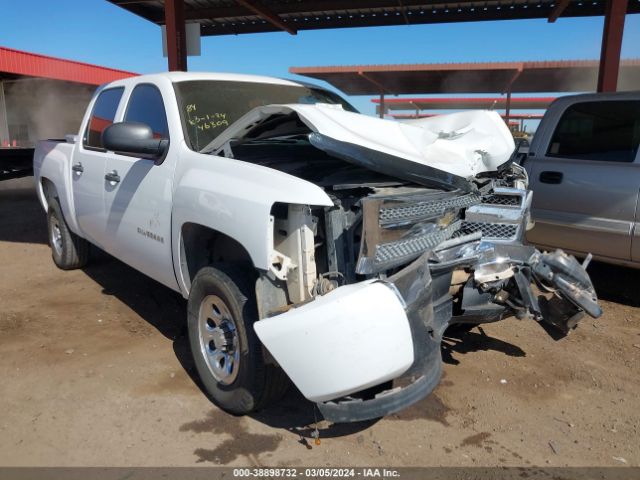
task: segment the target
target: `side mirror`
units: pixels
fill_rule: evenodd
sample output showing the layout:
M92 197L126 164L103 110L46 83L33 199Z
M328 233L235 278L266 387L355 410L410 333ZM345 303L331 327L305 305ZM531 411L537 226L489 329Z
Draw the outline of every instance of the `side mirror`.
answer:
M102 133L102 143L105 149L121 154L126 155L152 159L157 161L163 159L168 149L169 143L169 139L164 139L154 138L152 129L147 125L143 123L133 122L120 122L108 126Z

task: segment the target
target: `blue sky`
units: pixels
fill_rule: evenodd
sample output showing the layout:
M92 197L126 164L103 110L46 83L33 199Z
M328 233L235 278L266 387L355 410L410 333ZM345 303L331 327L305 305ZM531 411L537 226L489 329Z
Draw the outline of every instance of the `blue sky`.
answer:
M277 33L202 38L202 56L189 58L189 70L218 71L259 74L293 78L287 71L290 66L409 63L582 59L595 59L599 57L603 17L561 18L553 25L543 20L526 20L389 27L381 27L299 32L297 36ZM103 0L1 0L0 45L55 56L93 63L143 73L166 70L166 59L162 57L160 28ZM640 14L627 16L622 53L623 58L640 57ZM350 97L351 101L364 113L374 113L369 97Z

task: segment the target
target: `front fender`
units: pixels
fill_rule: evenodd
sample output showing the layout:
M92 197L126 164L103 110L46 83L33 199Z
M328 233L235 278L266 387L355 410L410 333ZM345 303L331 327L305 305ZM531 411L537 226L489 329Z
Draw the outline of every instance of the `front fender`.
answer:
M180 233L184 223L193 223L209 227L234 239L246 249L255 267L264 270L269 269L273 247L273 220L271 216L271 209L274 203L300 204L318 206L332 206L333 202L321 188L311 183L278 171L239 160L192 152L184 146L177 167L172 217L172 235L175 271L180 273ZM187 295L189 288L188 279L178 278L183 293Z

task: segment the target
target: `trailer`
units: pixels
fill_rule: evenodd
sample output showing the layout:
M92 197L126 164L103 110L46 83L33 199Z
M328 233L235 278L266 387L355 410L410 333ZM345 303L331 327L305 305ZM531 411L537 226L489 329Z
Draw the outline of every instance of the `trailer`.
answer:
M33 175L33 161L34 147L15 147L0 147L0 181L1 181Z

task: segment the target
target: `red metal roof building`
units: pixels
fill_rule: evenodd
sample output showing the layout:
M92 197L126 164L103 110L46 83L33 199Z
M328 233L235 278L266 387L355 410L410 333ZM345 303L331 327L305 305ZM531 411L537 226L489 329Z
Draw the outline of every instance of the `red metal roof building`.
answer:
M97 86L118 79L134 76L135 73L64 59L27 52L4 47L0 47L0 147L31 147L36 140L43 138L60 137L67 133L76 132L87 104Z
M0 46L0 78L30 77L43 78L90 85L99 85L123 78L135 76L135 73L95 65L86 63L17 50Z

